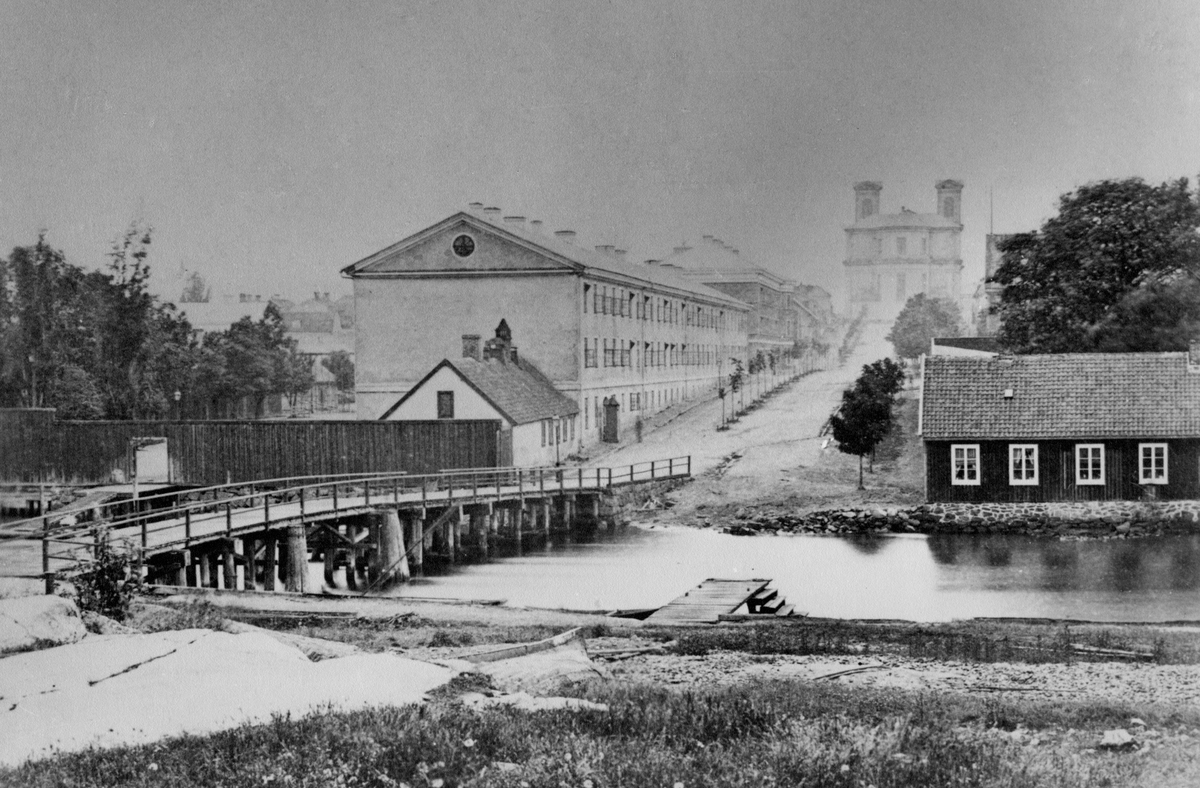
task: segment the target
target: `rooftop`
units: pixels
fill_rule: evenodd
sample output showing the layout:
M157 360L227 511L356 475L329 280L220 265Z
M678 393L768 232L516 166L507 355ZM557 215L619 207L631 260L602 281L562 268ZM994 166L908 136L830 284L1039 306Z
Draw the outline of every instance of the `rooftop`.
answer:
M909 211L899 213L889 214L876 214L859 220L846 229L857 230L893 228L937 228L954 229L962 227L960 223L935 213L921 213Z
M1064 354L984 357L968 356L926 356L924 366L920 431L925 439L1034 439L1167 438L1200 437L1200 367L1189 363L1189 353Z
M536 366L522 358L516 361L496 359L480 360L465 358L441 361L427 376L384 413L381 419L386 419L407 399L441 368L447 367L455 371L461 378L494 407L510 422L517 425L579 413L578 405L558 391Z

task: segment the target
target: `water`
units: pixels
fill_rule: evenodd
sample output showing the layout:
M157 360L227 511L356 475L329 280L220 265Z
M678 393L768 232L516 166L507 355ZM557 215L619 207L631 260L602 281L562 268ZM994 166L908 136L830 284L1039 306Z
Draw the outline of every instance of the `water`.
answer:
M1166 537L1131 540L1062 542L1002 535L904 536L842 538L810 535L738 537L696 529L631 527L614 534L599 532L589 541L575 541L478 564L468 564L423 579L398 591L400 595L477 599L505 599L510 605L588 610L659 607L709 577L768 578L797 610L819 617L886 618L933 621L980 616L1069 618L1108 621L1200 620L1200 537Z

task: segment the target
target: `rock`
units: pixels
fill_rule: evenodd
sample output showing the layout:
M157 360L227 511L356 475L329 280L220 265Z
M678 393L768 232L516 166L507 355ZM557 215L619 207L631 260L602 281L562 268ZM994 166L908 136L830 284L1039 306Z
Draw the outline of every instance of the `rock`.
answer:
M1140 718L1135 717L1130 719L1130 725L1133 727L1146 727L1146 723Z
M1128 534L1131 529L1131 523L1125 522L1115 527L1116 532L1120 534Z
M1128 731L1123 729L1118 729L1106 730L1098 747L1107 749L1118 750L1125 750L1136 749L1138 745L1136 741Z
M138 630L121 623L109 617L90 611L82 611L81 617L88 631L92 633L105 635L122 634L137 634Z
M59 596L36 596L0 599L0 653L38 649L73 643L86 636L87 629L74 602Z

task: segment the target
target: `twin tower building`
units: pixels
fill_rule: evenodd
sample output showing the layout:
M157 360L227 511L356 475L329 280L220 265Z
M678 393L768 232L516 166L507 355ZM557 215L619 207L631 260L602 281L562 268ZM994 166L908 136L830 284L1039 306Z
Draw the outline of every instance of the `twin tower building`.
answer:
M954 179L935 183L935 212L918 212L902 207L898 213L881 213L881 182L866 181L855 184L855 222L847 228L847 251L845 260L847 315L863 314L867 321L892 323L910 297L918 293L959 301L963 265L961 255L961 195L964 184Z

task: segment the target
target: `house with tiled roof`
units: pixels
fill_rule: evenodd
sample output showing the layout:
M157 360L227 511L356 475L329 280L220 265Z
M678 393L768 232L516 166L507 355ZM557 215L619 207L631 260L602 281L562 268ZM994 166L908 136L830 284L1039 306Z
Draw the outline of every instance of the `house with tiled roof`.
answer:
M442 360L381 416L379 420L498 420L503 427L501 445L511 447L511 464L520 467L538 467L558 464L579 448L578 405L558 391L550 380L531 362L520 357L506 322L502 320L494 338L481 345L479 334L462 336L463 353L461 358Z
M927 356L923 360L919 429L926 451L926 491L929 502L1024 502L1200 499L1200 347L1189 353L1065 354L985 357Z
M734 297L683 276L679 269L649 261L637 264L611 244L585 248L570 230L549 231L538 221L475 204L341 269L354 285L356 397L359 418L375 419L416 386L442 359L459 357L462 337L505 319L520 341L522 358L533 363L561 394L576 403L581 421L577 426L582 443L621 439L640 419L680 402L713 395L722 370L728 370L731 356L746 361L749 306Z

